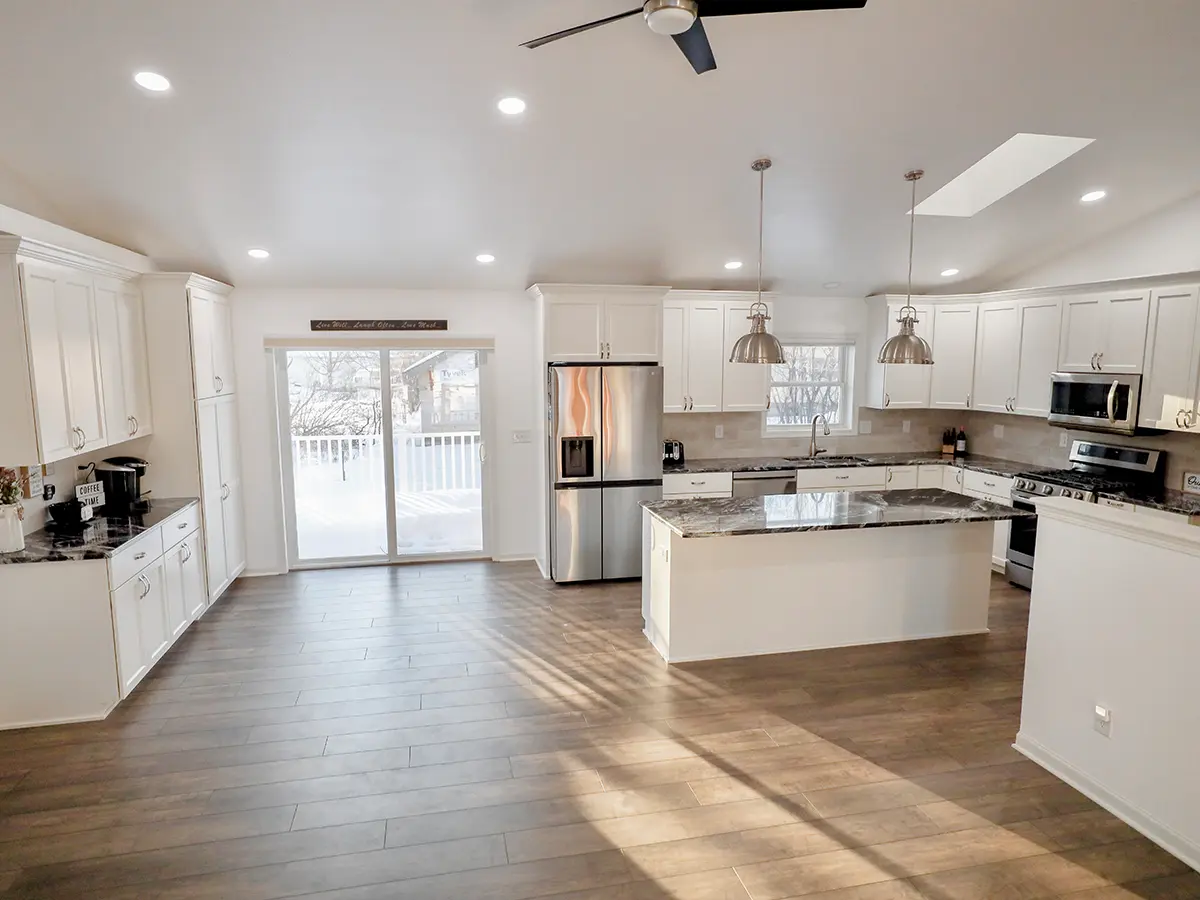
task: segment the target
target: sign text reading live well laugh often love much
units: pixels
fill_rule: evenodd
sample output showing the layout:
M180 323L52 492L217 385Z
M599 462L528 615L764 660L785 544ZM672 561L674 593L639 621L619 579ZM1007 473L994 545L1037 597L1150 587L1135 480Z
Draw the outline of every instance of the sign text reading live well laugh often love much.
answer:
M340 332L379 331L448 331L448 320L422 319L371 319L351 320L329 319L327 320L310 320L310 330L314 332L336 331Z

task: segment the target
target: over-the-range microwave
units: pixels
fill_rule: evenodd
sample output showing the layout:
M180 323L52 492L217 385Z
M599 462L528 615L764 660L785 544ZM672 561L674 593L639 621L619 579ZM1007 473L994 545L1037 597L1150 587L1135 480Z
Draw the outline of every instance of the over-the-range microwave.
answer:
M1050 424L1088 430L1130 435L1135 433L1137 426L1142 376L1134 374L1064 373L1051 374L1051 393L1048 420Z

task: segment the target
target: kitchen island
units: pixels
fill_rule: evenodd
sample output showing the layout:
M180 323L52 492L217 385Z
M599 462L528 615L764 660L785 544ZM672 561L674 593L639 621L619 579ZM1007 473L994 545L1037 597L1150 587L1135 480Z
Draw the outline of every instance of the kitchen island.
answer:
M994 522L1032 515L1013 508L936 489L898 491L802 493L728 499L667 500L644 504L646 545L643 608L646 635L664 659L671 663L987 632Z

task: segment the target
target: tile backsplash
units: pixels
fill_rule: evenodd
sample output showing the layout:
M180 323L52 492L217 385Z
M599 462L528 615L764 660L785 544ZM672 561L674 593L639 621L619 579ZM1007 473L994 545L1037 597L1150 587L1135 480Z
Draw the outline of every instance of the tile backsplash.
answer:
M930 451L940 449L943 428L962 426L968 434L968 452L1049 467L1066 467L1069 447L1059 445L1064 429L1051 426L1041 418L967 411L933 410L877 410L859 409L859 423L871 422L871 433L828 437L818 435L818 445L833 454ZM663 416L663 438L683 441L688 458L772 456L799 456L808 454L808 435L783 438L762 436L762 413L715 413L711 414L669 414ZM1126 437L1066 429L1067 440L1083 439L1166 451L1166 483L1169 488L1180 489L1185 471L1200 472L1200 435L1178 434ZM715 438L716 425L724 426L724 438ZM1003 426L1003 436L995 436L995 426ZM910 431L903 431L906 420Z

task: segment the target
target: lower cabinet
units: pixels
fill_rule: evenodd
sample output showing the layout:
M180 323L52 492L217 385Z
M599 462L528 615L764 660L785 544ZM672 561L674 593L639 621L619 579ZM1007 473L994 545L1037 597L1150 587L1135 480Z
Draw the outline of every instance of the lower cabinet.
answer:
M915 489L919 487L919 468L915 466L888 466L887 471L886 489L891 490Z
M168 648L172 640L168 622L169 616L163 564L161 558L115 589L112 594L118 670L122 698L127 696Z
M827 468L802 469L797 472L797 492L851 491L882 490L887 486L887 467Z
M163 563L165 576L168 618L172 639L178 637L205 608L207 604L204 575L201 565L199 531L193 531L182 541L166 552Z
M962 493L973 498L980 499L1006 506L1012 506L1011 497L1012 479L999 476L995 476L975 471L966 471L965 476L965 484ZM1011 521L995 522L993 544L993 567L1003 571L1007 560L1007 553L1011 529Z

